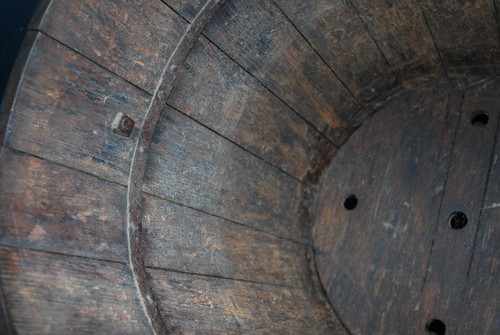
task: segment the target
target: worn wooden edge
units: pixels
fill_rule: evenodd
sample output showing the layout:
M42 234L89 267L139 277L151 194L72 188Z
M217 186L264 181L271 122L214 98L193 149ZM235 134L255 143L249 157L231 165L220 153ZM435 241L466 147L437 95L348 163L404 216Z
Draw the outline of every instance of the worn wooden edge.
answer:
M173 330L162 318L148 278L144 263L144 256L142 252L142 238L141 234L142 226L142 188L147 160L151 146L155 129L172 88L179 69L182 65L205 27L227 0L208 0L191 24L184 33L167 63L163 71L155 91L142 126L138 141L133 154L128 183L127 200L127 241L129 261L135 286L138 292L141 303L149 323L154 334L167 334Z
M0 108L0 144L3 144L6 139L8 131L8 121L12 114L18 94L20 85L22 81L23 75L28 65L29 59L38 39L38 34L28 31L19 52L10 75L8 83L4 93Z
M12 321L10 317L8 308L7 307L2 283L1 278L1 267L0 270L0 334L9 335L14 335L16 334L12 324ZM1 156L1 151L0 154Z

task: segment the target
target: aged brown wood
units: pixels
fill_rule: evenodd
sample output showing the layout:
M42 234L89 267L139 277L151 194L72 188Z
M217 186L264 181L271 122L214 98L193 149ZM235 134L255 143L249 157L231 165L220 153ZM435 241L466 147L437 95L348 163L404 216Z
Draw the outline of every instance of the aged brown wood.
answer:
M450 166L447 175L445 189L437 222L430 259L424 286L417 325L417 329L424 329L427 321L436 318L445 323L447 333L457 333L463 292L469 274L468 270L473 251L476 232L481 216L481 211L497 128L498 112L498 105L500 101L500 83L497 79L474 84L466 89ZM468 219L467 225L461 229L452 229L449 221L450 215L458 211L465 213ZM477 123L472 125L472 119L483 111L488 114L489 120L487 124ZM488 272L483 272L481 276L492 278Z
M270 163L302 181L312 181L316 170L321 169L320 161L323 157L319 152L325 152L331 155L335 152L334 147L330 142L291 110L263 86L206 39L202 38L198 42L185 63L174 88L168 100L168 104ZM194 96L191 92L198 92Z
M474 244L474 251L468 271L468 281L464 293L464 298L460 314L457 334L462 335L481 332L485 334L494 334L500 332L500 300L498 292L500 292L500 240L499 236L500 226L500 141L499 130L497 128L495 148L491 157L490 168L487 187L483 204L483 209L480 214L478 226ZM489 115L493 122L495 117L499 118L498 104L490 104ZM484 274L488 274L487 278Z
M468 133L469 109L494 109L499 94L494 80L471 77L498 74L498 1L304 1L230 0L199 39L199 34L222 3L218 1L151 0L136 2L127 0L85 1L43 0L33 22L1 109L0 194L0 333L166 333L265 333L332 334L423 333L428 318L441 318L447 323L447 333L494 333L499 332L498 283L498 154L490 154L499 111L492 111L485 133ZM458 202L475 209L472 222L461 231L467 247L455 254L461 239L452 240L441 228L449 208ZM317 222L315 241L323 241L335 251L330 258L320 249L315 250L318 265L336 261L327 289L334 311L316 278L309 233L314 216ZM122 113L136 121L130 138L114 133L112 121ZM338 205L357 180L358 207L349 213ZM322 173L345 140L373 111L377 112L341 149L325 177ZM328 229L317 229L329 221L342 222ZM470 171L473 164L482 175L481 182ZM433 82L449 73L458 78ZM473 175L458 186L460 174ZM416 89L401 96L400 88ZM325 180L318 198L318 180ZM476 151L471 143L483 143ZM326 272L319 268L324 284Z
M420 295L425 276L428 258L454 139L457 118L462 102L461 81L446 81L430 88L406 94L390 103L382 110L378 112L349 139L339 151L325 175L318 197L313 237L319 274L323 284L334 307L351 332L357 334L398 334L403 328L405 333L414 333L415 312L419 309ZM359 199L357 207L351 211L343 207L343 201L351 193Z
M424 11L426 18L440 54L448 73L462 73L465 69L476 75L480 73L494 73L500 62L499 46L499 30L495 13L494 2L489 0L468 1L445 0L447 1L426 0L420 2Z
M378 98L382 93L386 94L399 87L398 81L377 45L366 29L363 23L350 3L344 0L305 0L275 0L279 7L296 26L299 30L335 72L339 77L361 102L368 102Z
M172 201L215 215L271 233L278 236L301 242L308 241L307 224L300 220L302 185L301 183L214 133L179 112L167 107L158 125L147 167L144 187L146 191ZM227 164L229 156L232 164Z
M126 198L126 189L122 186L28 155L14 152L4 148L1 152L0 186L3 191L0 195L0 215L2 222L0 229L0 244L8 246L41 250L117 262L127 262L124 209ZM307 287L309 268L306 257L307 247L215 217L147 195L144 200L144 249L146 265L158 268L266 283L290 287Z
M425 19L420 7L419 1L415 0L404 1L392 0L349 0L356 9L360 17L366 25L368 30L375 40L399 79L408 86L408 81L417 80L427 77L431 79L440 78L445 74L442 65L441 61Z
M127 180L132 152L138 133L137 129L126 141L112 131L111 124L117 112L122 112L130 116L137 122L141 122L150 99L148 95L106 70L91 62L50 38L39 33L35 33L34 42L13 106L4 144L12 148L29 153L93 174L102 178L124 184Z
M153 93L163 69L187 25L178 15L158 0L144 0L139 6L134 0L91 1L63 0L44 1L45 12L32 23L32 28L40 30L72 48L92 60L150 93ZM139 31L147 35L138 38Z
M335 75L295 29L293 26L272 2L259 0L236 0L228 3L218 14L206 29L205 35L273 92L296 112L337 145L341 144L354 128L366 115L354 98Z

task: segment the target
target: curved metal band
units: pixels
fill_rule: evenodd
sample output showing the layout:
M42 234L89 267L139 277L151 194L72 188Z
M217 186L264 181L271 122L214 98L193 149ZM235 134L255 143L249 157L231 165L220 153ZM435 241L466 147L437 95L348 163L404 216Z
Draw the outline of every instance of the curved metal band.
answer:
M157 124L161 116L168 97L171 91L179 69L182 65L205 27L227 0L208 0L182 36L166 65L154 93L141 129L132 160L128 182L127 199L127 238L129 262L133 278L143 309L154 334L163 335L171 332L170 326L164 323L150 285L145 268L141 242L142 218L142 189L147 160Z

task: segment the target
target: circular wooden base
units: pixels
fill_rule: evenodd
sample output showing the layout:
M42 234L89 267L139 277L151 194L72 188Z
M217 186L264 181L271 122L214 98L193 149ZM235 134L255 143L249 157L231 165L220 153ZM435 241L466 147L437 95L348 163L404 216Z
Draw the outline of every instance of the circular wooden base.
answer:
M339 151L325 175L317 201L315 225L313 231L316 262L322 282L335 309L348 328L355 334L407 334L420 333L451 334L493 333L498 321L498 295L492 294L499 291L499 219L500 145L497 139L500 96L500 81L490 80L471 82L447 80L426 89L406 94L391 102L354 133Z

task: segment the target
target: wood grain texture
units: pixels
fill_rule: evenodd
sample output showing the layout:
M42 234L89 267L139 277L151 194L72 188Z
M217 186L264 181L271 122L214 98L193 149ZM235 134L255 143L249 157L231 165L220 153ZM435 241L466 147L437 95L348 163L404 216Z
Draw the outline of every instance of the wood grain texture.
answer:
M490 80L470 85L466 90L455 142L451 164L448 172L445 191L443 197L424 287L417 324L417 329L424 329L429 319L437 318L445 323L447 332L454 334L458 329L462 298L468 275L468 270L474 247L474 242L481 215L483 200L497 128L498 112L496 107L500 101L500 88L499 81ZM468 223L463 229L457 230L451 228L449 224L449 216L456 211L465 212L468 218ZM472 125L471 121L476 114L478 110L487 110L491 120L485 125ZM485 279L494 280L487 271L479 275Z
M334 146L247 73L206 39L201 37L184 64L168 101L169 105L194 119L293 176L302 181L310 181L324 153L326 159L335 153Z
M235 0L227 3L205 30L205 35L246 70L259 80L295 111L336 144L341 144L352 131L366 116L351 94L273 3L268 1L254 0L247 1Z
M317 201L313 234L316 262L321 280L336 311L353 334L393 334L414 332L415 311L418 307L441 198L454 138L458 112L462 101L461 83L453 81L445 81L426 89L408 93L394 100L378 112L353 135L339 151L325 175ZM359 199L357 207L350 212L343 207L343 198L352 193Z
M125 228L125 187L34 157L3 148L0 157L0 231L0 245L32 249L126 263L127 259ZM143 229L145 261L147 266L185 272L239 279L292 287L308 287L310 273L306 252L306 246L286 240L150 196L146 195L144 199Z
M499 33L494 3L490 0L467 1L449 0L444 1L428 0L420 1L425 14L431 31L448 73L470 73L477 75L485 70L498 68L500 62Z
M128 115L137 122L141 121L149 101L149 96L145 93L68 49L45 35L38 34L20 85L8 126L5 145L38 156L84 171L115 182L126 184L134 142L137 138L137 128L128 139L111 132L111 124L117 112L121 112Z
M307 224L301 220L303 187L299 182L207 129L179 112L167 107L158 125L149 158L145 180L145 190L150 193L203 211L283 237L301 242L308 242Z
M347 334L341 325L336 321L326 305L320 301L317 295L306 290L288 288L220 279L150 270L150 274L153 280L153 288L163 311L169 317L174 334L284 334Z
M495 334L500 332L500 240L499 236L500 228L500 143L499 129L497 132L495 148L493 153L483 210L481 214L474 246L474 252L470 266L468 280L464 294L464 300L462 305L457 334L461 335L477 333L484 334ZM490 115L490 120L499 116L497 105L490 105L491 109L487 110ZM496 97L491 95L485 99L487 105L489 100ZM495 85L498 89L498 79ZM500 97L497 92L496 98Z
M308 287L310 274L309 265L306 255L307 247L303 245L292 242L187 208L178 206L159 199L147 196L144 201L143 229L144 241L143 245L146 265L157 268L170 269L186 272L202 274L260 282L292 287Z
M383 94L398 88L398 81L377 46L350 3L344 0L276 0L274 1L318 52L345 84L361 102L368 102L378 98Z
M32 29L39 29L120 76L149 92L153 92L159 80L163 69L176 44L187 25L177 14L159 0L149 0L141 1L141 6L132 0L113 0L105 1L53 0L48 2L45 14L32 24Z
M444 77L444 71L423 14L417 0L404 1L396 0L350 0L361 18L366 25L368 30L378 44L385 57L395 72L398 78L406 84L411 81L424 78L435 79Z
M44 253L0 246L0 263L2 268L1 277L7 305L11 313L13 324L17 334L68 334L72 333L85 334L147 334L149 329L135 294L129 269L126 265Z
M102 259L125 262L127 258L124 218L126 188L41 159L9 150L4 148L1 152L0 163L0 222L0 244Z

